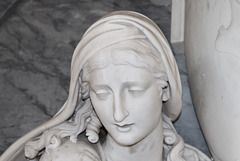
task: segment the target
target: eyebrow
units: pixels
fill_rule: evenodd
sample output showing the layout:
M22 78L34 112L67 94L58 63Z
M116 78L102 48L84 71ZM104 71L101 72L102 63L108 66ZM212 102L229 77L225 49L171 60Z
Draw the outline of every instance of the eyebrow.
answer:
M125 85L126 83L126 85L130 85L141 84L139 85L147 83L147 81L127 81L122 83ZM100 84L95 83L97 84L93 83L91 84L94 86L107 87L108 87L108 85L99 83Z
M130 81L128 82L124 82L123 85L126 86L140 85L143 85L147 83L146 81L133 81L135 82Z
M109 86L104 84L93 84L89 86L92 87L99 89L108 88L109 88Z
M130 87L131 86L143 86L148 85L148 82L146 81L125 81L127 82L123 82L121 85L122 87L126 86ZM108 89L110 88L109 85L105 84L100 84L102 83L98 84L94 84L94 83L90 85L90 88L97 90L98 89Z

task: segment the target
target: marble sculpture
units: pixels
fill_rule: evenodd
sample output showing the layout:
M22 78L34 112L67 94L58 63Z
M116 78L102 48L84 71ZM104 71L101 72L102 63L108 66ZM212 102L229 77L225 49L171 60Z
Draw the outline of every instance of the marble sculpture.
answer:
M181 85L178 68L168 43L165 37L157 25L148 18L138 13L129 11L118 11L110 14L102 18L95 23L88 29L75 49L72 60L71 71L71 79L68 99L59 111L52 119L33 130L18 140L0 157L0 161L20 160L19 157L23 152L23 148L26 158L31 160L50 161L77 161L81 160L88 161L183 161L211 161L208 157L197 149L189 145L184 143L182 137L178 135L172 124L178 117L181 111L182 105L182 94Z

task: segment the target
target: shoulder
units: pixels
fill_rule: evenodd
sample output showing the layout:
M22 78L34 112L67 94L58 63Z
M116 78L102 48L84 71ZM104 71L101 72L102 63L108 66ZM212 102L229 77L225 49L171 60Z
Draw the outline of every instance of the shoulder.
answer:
M195 160L202 161L211 161L211 159L202 152L196 148L188 144L185 144L183 154L184 159L187 161L197 161Z
M78 161L80 160L85 161L101 161L101 158L99 154L97 149L91 144L87 142L83 141L79 141L76 143L71 142L69 139L64 139L66 140L63 140L61 145L55 149L50 152L44 152L40 159L40 161L50 161L48 160L55 161L67 161L65 160Z

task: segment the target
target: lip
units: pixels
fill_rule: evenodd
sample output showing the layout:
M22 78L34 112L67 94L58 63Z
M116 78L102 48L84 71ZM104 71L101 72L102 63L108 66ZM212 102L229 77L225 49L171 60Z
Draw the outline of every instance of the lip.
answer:
M127 132L131 130L132 128L133 123L131 124L122 124L124 125L119 124L115 124L117 128L118 131L121 132Z

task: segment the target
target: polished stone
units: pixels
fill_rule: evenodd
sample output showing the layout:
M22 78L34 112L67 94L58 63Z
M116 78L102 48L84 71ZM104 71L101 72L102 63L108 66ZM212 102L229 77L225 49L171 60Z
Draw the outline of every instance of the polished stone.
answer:
M3 0L1 1L0 2L0 17L2 20L3 17L11 7L17 0Z
M163 5L157 6L146 0L141 1L135 0L130 1L126 0L117 1L113 0L104 0L100 1L90 0L60 0L56 1L52 0L44 0L38 1L31 0L27 1L23 1L0 27L0 124L0 154L13 142L31 129L51 118L56 113L67 98L69 83L71 58L75 47L86 29L101 16L116 10L131 10L139 12L147 16L157 23L169 41L170 35L171 5ZM184 55L179 53L176 57L179 66L183 87L183 112L179 119L175 124L177 130L183 137L186 142L198 148L209 155L209 153L197 121L193 107L189 90Z

